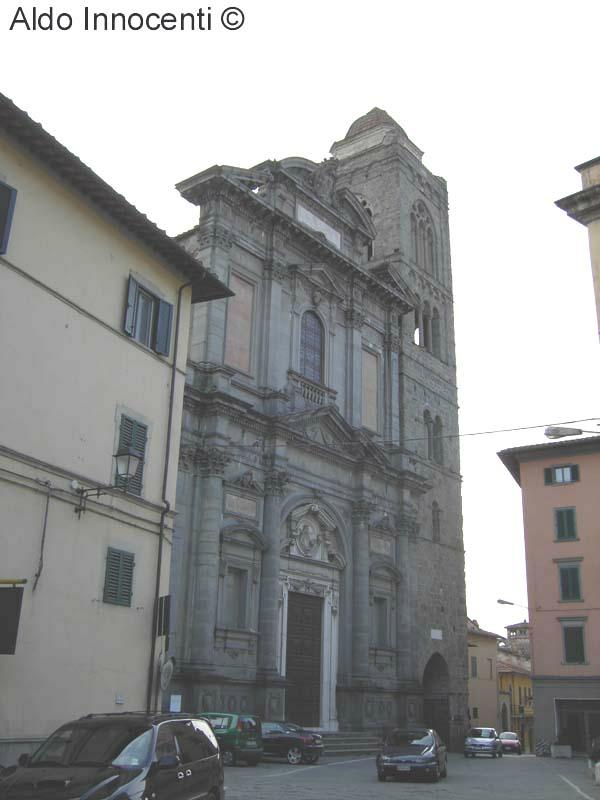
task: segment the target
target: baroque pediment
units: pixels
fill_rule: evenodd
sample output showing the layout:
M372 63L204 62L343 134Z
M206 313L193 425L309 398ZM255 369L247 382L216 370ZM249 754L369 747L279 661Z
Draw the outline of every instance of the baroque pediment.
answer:
M361 430L351 427L346 421L335 406L328 406L316 411L309 410L283 416L281 420L285 425L303 438L307 444L312 444L318 448L325 448L331 452L337 452L342 456L357 459L367 459L383 465L388 465L388 460L383 449L373 442L370 436Z

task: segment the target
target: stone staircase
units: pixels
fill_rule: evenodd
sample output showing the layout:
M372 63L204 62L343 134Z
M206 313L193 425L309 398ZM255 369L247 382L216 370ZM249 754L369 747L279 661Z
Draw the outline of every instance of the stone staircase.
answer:
M336 757L352 755L356 756L365 755L373 755L377 753L380 748L381 741L380 737L369 731L340 731L335 733L327 732L322 732L324 747L324 756L329 757Z

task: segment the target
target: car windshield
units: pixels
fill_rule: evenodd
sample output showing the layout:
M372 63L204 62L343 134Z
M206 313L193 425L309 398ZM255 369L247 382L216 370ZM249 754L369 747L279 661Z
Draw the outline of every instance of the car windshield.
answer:
M500 738L502 739L509 740L517 740L518 736L514 733L508 732L504 732L500 734Z
M207 719L208 719L214 731L220 731L227 730L230 726L232 718L227 716L214 716L207 715Z
M468 736L473 738L492 739L496 738L495 733L492 729L480 728L472 728L469 733Z
M417 746L419 747L430 746L434 744L433 736L427 731L395 731L387 736L387 744L393 746Z
M36 752L29 763L30 766L104 766L137 767L146 764L149 759L152 740L152 727L144 725L115 724L105 725L81 725L65 726L53 734Z

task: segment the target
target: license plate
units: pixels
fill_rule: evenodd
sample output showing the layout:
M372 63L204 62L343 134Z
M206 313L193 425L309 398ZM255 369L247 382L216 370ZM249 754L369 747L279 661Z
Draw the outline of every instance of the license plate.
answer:
M400 766L396 766L396 771L399 771L406 772L411 770L411 767L407 765L398 765Z
M256 740L254 739L248 738L247 741L247 745L255 746L256 744Z

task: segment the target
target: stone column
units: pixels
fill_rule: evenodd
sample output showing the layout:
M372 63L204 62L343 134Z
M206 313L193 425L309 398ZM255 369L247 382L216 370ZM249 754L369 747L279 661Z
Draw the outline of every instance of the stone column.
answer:
M216 621L220 541L220 530L222 518L223 492L223 475L225 467L230 459L221 448L212 447L197 450L195 459L200 478L200 491L192 525L192 541L190 570L192 575L189 611L190 639L191 643L190 654L192 663L199 668L211 669L214 659L214 632Z
M400 336L388 331L384 337L384 419L385 423L384 438L398 447L400 441L399 372L399 352L401 344Z
M258 674L264 679L278 677L278 629L279 601L280 546L281 505L285 486L289 478L286 471L273 469L266 474L263 520L263 530L267 543L267 547L262 556L260 592L258 660Z
M353 604L352 627L352 647L353 681L359 683L367 681L369 670L369 560L369 517L374 508L373 504L364 499L360 499L352 504L353 535Z
M416 598L416 587L411 585L413 581L413 565L411 555L411 546L416 540L419 528L416 510L403 502L396 520L398 535L396 541L396 564L402 576L397 586L397 677L399 681L414 680L416 664L414 664L416 633L414 622L416 618L416 610L411 604L411 598ZM419 681L421 676L416 676Z

